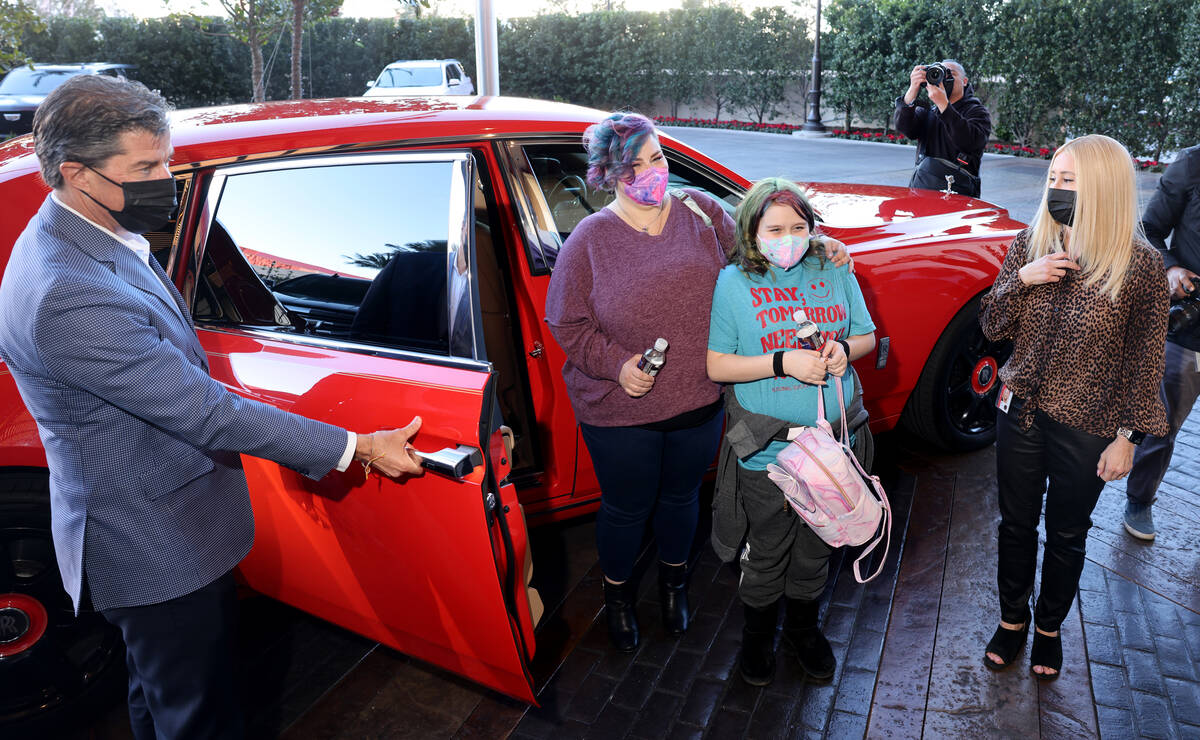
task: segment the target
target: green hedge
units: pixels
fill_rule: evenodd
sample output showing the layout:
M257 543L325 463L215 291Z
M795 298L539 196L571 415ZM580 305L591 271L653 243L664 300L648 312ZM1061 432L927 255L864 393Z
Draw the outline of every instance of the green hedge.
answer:
M835 109L871 124L887 125L894 99L904 91L912 66L951 57L963 62L980 96L992 111L996 137L1030 147L1056 146L1069 137L1098 131L1123 141L1134 153L1158 159L1163 150L1200 142L1200 0L832 0L828 7L830 55L825 68L836 72L827 80L828 99Z
M894 99L902 93L913 65L953 56L965 64L979 94L992 111L997 138L1030 148L1054 147L1068 137L1096 131L1117 137L1135 154L1158 159L1162 151L1200 143L1200 0L830 0L825 8L823 112L844 117L847 130L859 122L887 129ZM676 117L682 105L701 103L718 119L743 118L760 125L779 119L785 89L806 87L811 45L807 23L777 7L747 14L725 6L664 12L616 11L517 18L501 24L499 36L501 88L507 94L559 100L606 109L629 107ZM115 61L139 65L138 76L181 108L249 100L249 49L229 36L223 19L53 19L23 41L26 55L39 62ZM387 62L404 58L458 57L475 80L473 26L471 19L427 18L399 20L331 18L316 22L305 35L303 68L306 95L318 97L359 95ZM268 65L267 98L288 97L290 38L285 29L263 48ZM796 105L791 122L802 116Z
M746 15L725 7L683 12L597 12L576 16L554 15L520 18L501 24L498 35L502 88L506 94L560 100L603 108L628 107L648 109L660 98L673 107L702 98L717 97L725 107L725 116L740 108L756 119L769 118L779 108L770 101L804 72L811 49L805 22L778 9L765 9ZM37 62L115 61L139 65L138 77L182 108L249 100L249 49L229 36L224 19L174 17L159 19L52 19L43 31L27 35L23 51ZM385 64L403 58L458 58L475 80L474 26L471 19L427 18L405 20L330 18L315 22L305 36L302 63L306 96L319 97L360 95ZM290 82L290 33L286 28L264 46L268 99L287 98ZM753 68L755 75L739 74Z

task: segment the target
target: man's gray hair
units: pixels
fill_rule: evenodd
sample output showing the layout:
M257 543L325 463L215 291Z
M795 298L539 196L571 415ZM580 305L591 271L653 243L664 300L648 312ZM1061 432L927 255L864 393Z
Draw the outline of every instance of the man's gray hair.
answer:
M77 162L93 167L100 167L111 157L123 152L119 135L131 130L142 130L157 136L169 133L168 113L170 106L162 96L139 82L98 75L79 75L69 79L51 92L37 108L33 120L33 136L42 178L53 189L61 188L64 181L59 166L65 162Z
M941 61L943 65L953 68L956 68L962 77L966 78L967 76L965 68L960 62L952 58L948 58Z

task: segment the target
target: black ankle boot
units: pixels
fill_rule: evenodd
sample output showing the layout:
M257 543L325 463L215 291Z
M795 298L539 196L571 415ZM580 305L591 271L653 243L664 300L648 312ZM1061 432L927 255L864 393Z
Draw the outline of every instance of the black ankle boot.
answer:
M658 565L659 569L659 592L664 630L668 635L679 636L685 633L690 623L690 612L686 588L687 568L686 564L678 565L669 565L660 561Z
M777 601L767 607L759 609L744 604L744 620L742 653L740 670L743 680L754 686L766 686L772 682L775 670L774 641L778 616L779 603Z
M621 652L632 652L638 647L639 634L634 605L636 592L632 580L621 584L614 584L604 579L605 611L610 640L614 648Z
M819 602L788 598L783 630L784 639L791 649L796 652L801 667L811 678L822 680L831 678L835 672L836 661L829 643L821 631L819 625Z

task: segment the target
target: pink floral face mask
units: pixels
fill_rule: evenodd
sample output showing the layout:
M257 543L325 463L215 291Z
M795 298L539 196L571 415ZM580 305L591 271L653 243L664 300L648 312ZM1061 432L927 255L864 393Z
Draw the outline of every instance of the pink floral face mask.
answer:
M765 239L759 238L759 250L766 259L773 264L785 270L789 269L799 262L803 258L809 247L809 238L789 234L773 239Z
M656 206L662 203L667 187L669 176L669 170L665 167L649 167L634 178L632 182L621 182L621 186L624 193L633 200L641 205Z

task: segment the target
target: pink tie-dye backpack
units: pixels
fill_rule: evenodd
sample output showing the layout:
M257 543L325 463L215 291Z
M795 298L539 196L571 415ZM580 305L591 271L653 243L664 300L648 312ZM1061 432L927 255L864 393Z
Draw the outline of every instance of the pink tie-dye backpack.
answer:
M840 439L836 438L825 416L823 397L818 386L818 419L816 427L803 427L800 432L767 468L769 478L779 486L791 506L826 543L834 547L870 544L854 562L854 573L858 583L865 583L876 577L883 568L890 546L891 512L887 496L877 477L868 475L851 451L846 425L842 424ZM865 579L861 576L860 564L882 542L886 543L875 572ZM834 379L844 420L845 414L844 392L839 377Z

